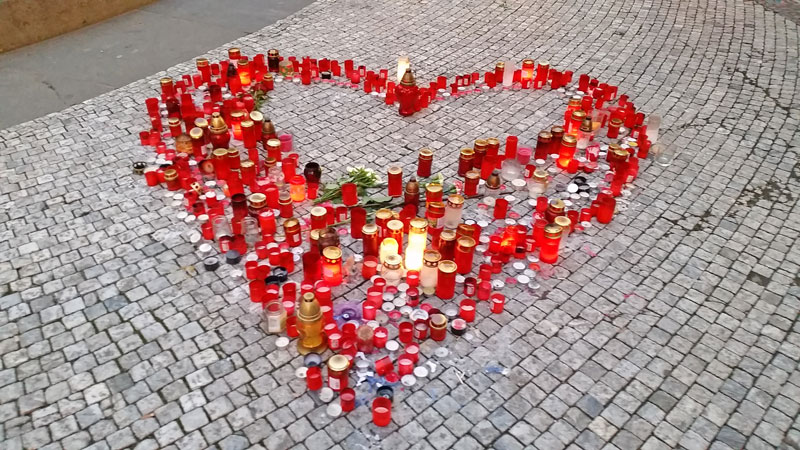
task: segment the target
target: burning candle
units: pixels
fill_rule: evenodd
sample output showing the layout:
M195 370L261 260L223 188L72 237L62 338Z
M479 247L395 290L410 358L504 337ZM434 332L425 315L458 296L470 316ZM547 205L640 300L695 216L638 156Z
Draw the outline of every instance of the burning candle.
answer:
M427 232L428 220L420 218L415 218L410 221L408 240L405 255L405 266L406 270L421 270L423 263L423 256L427 243Z
M340 248L331 246L323 249L322 255L323 255L322 275L325 282L332 286L337 286L342 283L342 252Z
M397 286L402 279L403 272L402 271L402 258L396 254L389 254L383 261L383 269L381 272L381 276L385 279L388 286ZM388 238L383 241L385 242L392 238Z
M305 200L306 196L306 189L305 180L302 175L296 175L290 179L290 194L293 202L299 203Z
M544 229L544 235L541 243L539 257L541 262L552 264L556 262L558 258L558 252L561 238L562 230L560 226L555 224L548 224Z

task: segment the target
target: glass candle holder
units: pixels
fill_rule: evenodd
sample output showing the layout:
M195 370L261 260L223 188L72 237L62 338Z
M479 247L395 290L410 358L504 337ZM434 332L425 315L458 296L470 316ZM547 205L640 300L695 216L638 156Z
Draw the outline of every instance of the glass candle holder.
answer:
M541 243L540 248L539 258L542 263L554 264L558 258L558 254L562 232L562 228L558 225L551 223L544 228L544 236Z
M409 226L408 243L405 254L405 269L418 271L422 268L423 262L423 256L427 243L427 233L428 221L421 218L416 218L411 220Z
M420 272L420 285L423 291L427 295L431 295L435 292L438 279L438 265L442 255L437 250L426 250L423 255L423 265Z
M335 355L330 357L327 363L328 375L328 386L335 391L340 391L347 388L349 383L349 370L350 362L345 355Z
M386 257L383 262L383 268L380 275L386 280L386 286L396 286L401 282L403 274L402 267L402 258L396 254L391 254ZM385 242L390 239L386 239Z
M401 343L408 344L413 342L413 330L414 326L412 322L407 321L403 321L398 324L398 339Z
M472 322L475 320L476 312L476 302L471 299L464 299L460 302L459 309L459 316L463 319L468 322Z
M530 198L537 198L542 195L545 194L548 186L548 176L547 172L543 169L536 169L528 183L528 189Z
M394 238L386 238L381 241L379 255L380 260L381 264L385 264L387 259L391 256L395 255L399 257L398 250L399 252L399 246L397 242Z
M461 221L464 202L464 197L457 194L453 194L448 197L445 210L444 221L444 228L455 229Z
M499 314L503 312L505 300L505 296L501 293L497 292L493 292L490 297L490 309L493 314Z
M302 244L301 229L300 224L298 220L294 218L290 218L285 221L283 225L286 241L290 247L298 247Z
M300 175L296 175L290 179L290 194L293 202L298 203L304 201L306 198L306 186L304 177Z
M342 252L340 248L336 247L327 247L323 249L322 256L323 256L322 273L323 280L331 286L337 286L341 284L343 279L342 272Z
M476 244L476 241L471 237L463 236L458 238L455 251L455 262L457 266L457 272L460 274L467 274L471 272Z
M473 168L473 161L475 153L472 148L462 148L460 153L457 172L459 176L465 176L467 172Z
M391 197L401 197L403 194L403 189L402 176L403 172L401 167L393 166L388 169L388 195Z
M291 195L287 192L279 194L279 203L280 217L287 219L293 217L294 211L293 211Z
M441 202L443 198L443 185L436 183L430 183L426 185L425 192L426 207L432 203Z
M379 348L385 348L386 344L388 341L388 330L384 327L380 326L375 329L373 335L373 343L374 347Z
M597 198L598 204L597 210L595 216L598 222L605 224L610 223L613 217L615 211L616 201L612 195L604 193L600 193Z
M560 148L559 151L559 156L556 162L559 168L566 169L572 160L575 153L577 141L576 137L569 134L567 134L562 137Z
M357 185L354 183L345 183L341 185L342 199L342 203L346 206L353 206L357 204L359 200L358 198Z
M419 151L418 161L417 176L421 177L426 178L431 176L433 155L433 151L428 148L424 148Z
M508 211L509 202L504 198L499 198L495 200L493 216L495 220L501 219L505 219Z
M355 397L356 399L355 391L351 388L345 388L340 393L340 405L343 412L347 412L352 411L355 407Z
M391 409L392 405L391 400L385 397L379 396L372 401L372 412L373 422L376 426L383 427L388 426L391 422Z
M447 325L448 321L446 315L439 313L431 314L428 323L430 328L430 332L431 338L435 341L442 341L445 339L447 332Z
M267 332L273 334L282 333L286 328L287 313L281 301L274 300L267 303L264 307L264 315L266 324Z
M476 170L470 170L465 174L464 192L464 196L469 197L473 197L478 195L478 191L480 179L480 172Z
M323 384L322 375L320 367L316 366L311 366L313 367L309 367L306 373L306 380L307 386L309 390L316 391L321 389Z
M379 251L380 241L378 228L376 224L365 224L362 228L362 244L364 256L372 256L379 257Z
M455 262L450 260L443 260L438 263L438 273L436 289L436 295L440 298L444 300L452 298L455 293L455 281L457 266Z

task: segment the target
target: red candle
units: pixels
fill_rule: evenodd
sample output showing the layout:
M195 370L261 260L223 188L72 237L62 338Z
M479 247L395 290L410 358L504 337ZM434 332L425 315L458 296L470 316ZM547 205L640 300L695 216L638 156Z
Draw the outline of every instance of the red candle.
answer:
M391 422L391 400L385 397L379 396L373 400L372 407L373 423L377 426L383 427L388 426Z
M377 273L378 260L377 256L369 255L367 257L366 255L362 264L362 277L365 279L369 279Z
M414 324L414 338L421 341L427 338L428 331L428 327L427 322L423 319L417 319Z
M454 259L457 266L457 272L461 274L467 274L471 272L474 254L476 245L476 241L471 237L463 236L457 239Z
M343 412L349 412L355 408L355 391L351 388L346 388L341 391L340 396L340 404Z
M544 236L540 244L540 249L539 258L541 262L552 264L556 262L558 258L558 252L561 238L562 230L560 226L553 224L549 224L544 229Z
M378 327L374 330L373 339L373 345L377 348L384 348L388 339L388 330L384 327Z
M342 197L342 203L346 206L355 206L358 202L357 185L354 183L345 183L341 185Z
M476 302L471 299L463 299L460 303L459 316L463 319L468 322L472 322L475 320L476 308Z
M388 169L388 195L391 197L400 197L403 195L402 174L402 167L393 166Z
M378 375L383 376L394 370L394 367L391 359L388 355L384 357L379 359L375 363L375 370Z
M419 153L418 162L417 176L426 178L431 176L433 153L433 151L427 148L422 148Z
M320 367L316 366L311 366L313 367L309 367L306 373L306 380L308 389L314 391L318 390L322 388L322 376Z
M402 355L398 360L398 374L401 376L408 375L413 373L414 366L414 362L409 355Z
M355 207L350 210L350 217L351 221L350 232L352 237L356 239L362 239L362 229L366 222L366 218L367 212L364 208L360 207Z
M439 261L438 268L438 273L436 291L437 296L442 299L449 299L453 297L455 292L455 279L457 267L455 262L447 260Z
M616 201L613 196L605 193L600 193L597 198L598 204L596 215L597 221L604 224L610 223L614 213L616 205Z
M495 292L491 294L491 312L495 314L499 314L503 312L504 307L505 297L502 293Z
M477 296L478 300L482 300L484 301L489 299L492 287L491 282L487 280L483 280L478 284L477 291Z
M398 328L399 331L398 338L399 341L405 344L411 343L413 340L413 331L414 327L413 323L406 321L399 323Z
M505 219L507 214L509 205L508 201L504 198L499 198L495 200L494 215L493 214L494 219Z

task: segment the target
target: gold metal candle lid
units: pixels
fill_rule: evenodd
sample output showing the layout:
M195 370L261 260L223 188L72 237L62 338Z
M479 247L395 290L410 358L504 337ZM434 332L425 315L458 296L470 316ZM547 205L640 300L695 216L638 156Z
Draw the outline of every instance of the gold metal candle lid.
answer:
M402 168L398 166L393 166L388 168L388 173L392 175L402 174Z
M462 158L466 159L470 159L474 157L474 150L471 148L464 148L460 150L460 154Z
M210 64L209 63L208 59L204 58L197 58L196 61L196 66L198 69L202 67L206 67Z
M229 148L227 151L227 157L230 158L238 158L240 157L239 150L235 148Z
M577 111L573 111L571 116L572 120L578 120L582 121L586 116L586 112L582 110L575 110Z
M394 220L389 220L386 225L386 227L390 230L397 232L398 231L402 232L404 225L402 221L393 219Z
M543 142L550 142L552 139L552 133L548 131L541 131L538 135L538 140L542 141Z
M402 85L409 86L414 86L415 84L415 79L412 72L410 68L407 68L402 78L401 83Z
M549 61L545 60L541 60L543 61L540 61L539 65L543 67L549 67Z
M440 234L439 238L441 241L448 242L454 242L456 239L457 235L455 231L453 230L443 230Z
M260 111L254 110L249 113L250 120L251 120L255 122L263 121L263 115Z
M480 178L480 171L474 169L469 171L465 173L465 178L471 180Z
M265 118L262 124L262 133L265 135L271 135L276 133L276 131L273 124L269 118Z
M431 267L436 267L438 263L441 259L441 255L439 251L433 250L426 250L423 254L423 259L426 266Z
M209 123L209 129L212 134L222 134L228 131L227 125L222 117L219 112L214 112Z
M241 110L236 110L232 112L231 111L230 115L232 119L240 119L244 117L245 113L245 111Z
M248 119L241 121L241 127L244 128L251 128L254 126L254 122L252 120Z
M488 148L489 147L499 147L500 144L499 139L495 138L489 138L486 140Z
M443 191L443 187L441 184L435 183L430 183L426 185L426 192L429 193L439 193Z
M241 168L243 169L247 168L248 169L254 168L255 167L255 163L251 160L247 159L241 162Z
M495 67L500 69L504 69L505 65L504 62L497 62Z
M224 148L217 148L213 150L212 155L215 158L222 158L226 157L228 153L228 149Z
M453 194L449 196L448 195L447 203L450 207L451 206L455 207L462 206L464 202L464 197L458 194Z
M295 218L289 218L284 222L283 226L286 231L290 231L291 232L295 230L295 229L299 230L300 226L299 220Z
M443 260L439 262L438 267L439 271L448 274L453 273L457 270L457 266L454 261L448 260Z
M313 293L309 292L303 294L297 313L297 317L299 321L308 322L313 322L321 319L322 315L320 308L320 306Z
M444 314L436 313L429 316L429 322L431 327L437 329L441 329L446 327L448 321L446 316Z
M544 169L538 168L534 171L533 175L533 179L540 182L546 182L548 179L548 175L547 173Z
M480 152L485 151L486 148L488 144L486 140L484 139L476 139L474 143L474 148L475 152Z
M327 209L321 206L316 206L311 208L310 213L312 217L324 217L327 213Z
M522 61L523 67L528 66L532 68L534 64L534 61L535 60L527 58L529 59L525 59Z
M560 199L556 199L554 200L553 200L549 203L548 208L552 210L557 212L561 212L565 209L565 205L563 201Z
M199 117L194 120L194 123L195 127L198 127L202 129L207 128L208 128L209 124L207 120L203 117Z
M178 178L178 174L177 170L173 169L167 169L164 173L164 179L170 181Z
M262 193L253 193L248 197L248 201L251 207L256 208L263 208L266 204L266 195ZM244 163L249 161L249 160L242 163L244 166ZM253 163L251 160L250 162L252 165Z
M571 222L569 218L565 216L559 216L554 219L554 224L558 225L564 229L571 227Z
M433 155L433 151L431 149L427 148L422 148L419 152L419 154L420 158L425 159L432 159Z
M442 202L432 202L427 205L426 211L426 215L434 218L443 217L445 210L445 204Z
M272 49L268 50L268 56L273 57L278 57L279 55L279 51L276 49Z
M394 270L399 269L402 263L402 257L396 254L387 255L384 261L383 265L388 268Z
M614 118L609 122L615 127L620 127L622 126L624 122L623 119L619 118Z
M339 247L329 246L323 249L322 254L325 259L332 261L338 260L342 258L342 251Z
M376 211L375 216L376 219L389 220L391 220L392 216L392 211L384 208L385 209L380 209Z
M162 86L167 85L173 83L173 79L170 77L164 77L160 79L160 83Z
M428 221L426 219L420 218L415 218L410 221L409 226L410 224L410 229L418 231L424 231L426 230L428 225Z
M168 123L170 127L174 126L178 126L180 123L180 118L175 117L171 117L169 118L168 119Z
M195 139L200 139L203 137L204 133L202 128L198 127L195 127L190 130L189 134L190 138Z
M555 126L551 127L551 134L554 136L560 135L564 133L564 128L561 126Z
M267 147L272 148L280 148L281 144L280 140L275 138L274 138L267 140Z
M406 183L405 192L405 193L410 195L419 194L419 184L416 179L415 177L411 177L411 179Z
M559 238L562 233L562 227L554 223L545 226L544 230L544 234L546 238L552 239Z
M562 138L562 145L569 147L573 147L576 146L577 140L575 136L571 135L564 135Z
M476 241L471 237L465 236L463 236L457 239L457 247L464 250L469 250L475 247L476 245Z
M369 223L362 226L362 234L366 235L370 235L377 234L378 228L376 224L372 223Z
M328 369L337 372L341 372L347 370L350 364L349 360L343 355L333 355L327 362Z

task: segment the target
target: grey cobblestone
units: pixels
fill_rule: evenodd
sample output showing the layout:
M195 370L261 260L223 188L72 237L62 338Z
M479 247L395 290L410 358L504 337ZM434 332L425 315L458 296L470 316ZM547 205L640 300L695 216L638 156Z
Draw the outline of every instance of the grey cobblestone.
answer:
M800 348L798 153L798 38L796 1L637 3L602 0L579 5L538 0L400 1L320 0L291 17L208 54L218 60L234 44L250 55L275 47L285 54L355 58L360 65L393 69L398 54L409 53L420 80L490 69L498 60L531 57L618 85L645 112L663 115L662 140L681 151L669 168L646 163L613 223L585 231L579 246L566 252L555 277L540 277L536 293L508 286L507 314L489 317L481 308L473 341L448 337L447 344L457 359L440 364L440 372L395 396L392 427L376 430L365 405L335 420L293 374L302 361L294 351L280 351L258 326L240 282L230 279L228 267L205 273L170 200L130 175L130 163L152 156L136 140L147 125L142 100L158 93L158 77L193 72L193 60L69 109L3 131L0 145L0 405L0 448L139 448L359 448L583 448L787 448L799 446ZM381 171L392 160L412 167L419 147L435 147L434 169L451 176L457 150L479 136L519 134L521 143L532 144L538 131L560 120L564 94L546 91L482 94L436 104L410 119L402 119L375 98L321 85L305 87L282 83L263 108L279 129L291 131L301 154L325 162L326 176L362 161ZM490 363L510 369L507 375L481 373Z

